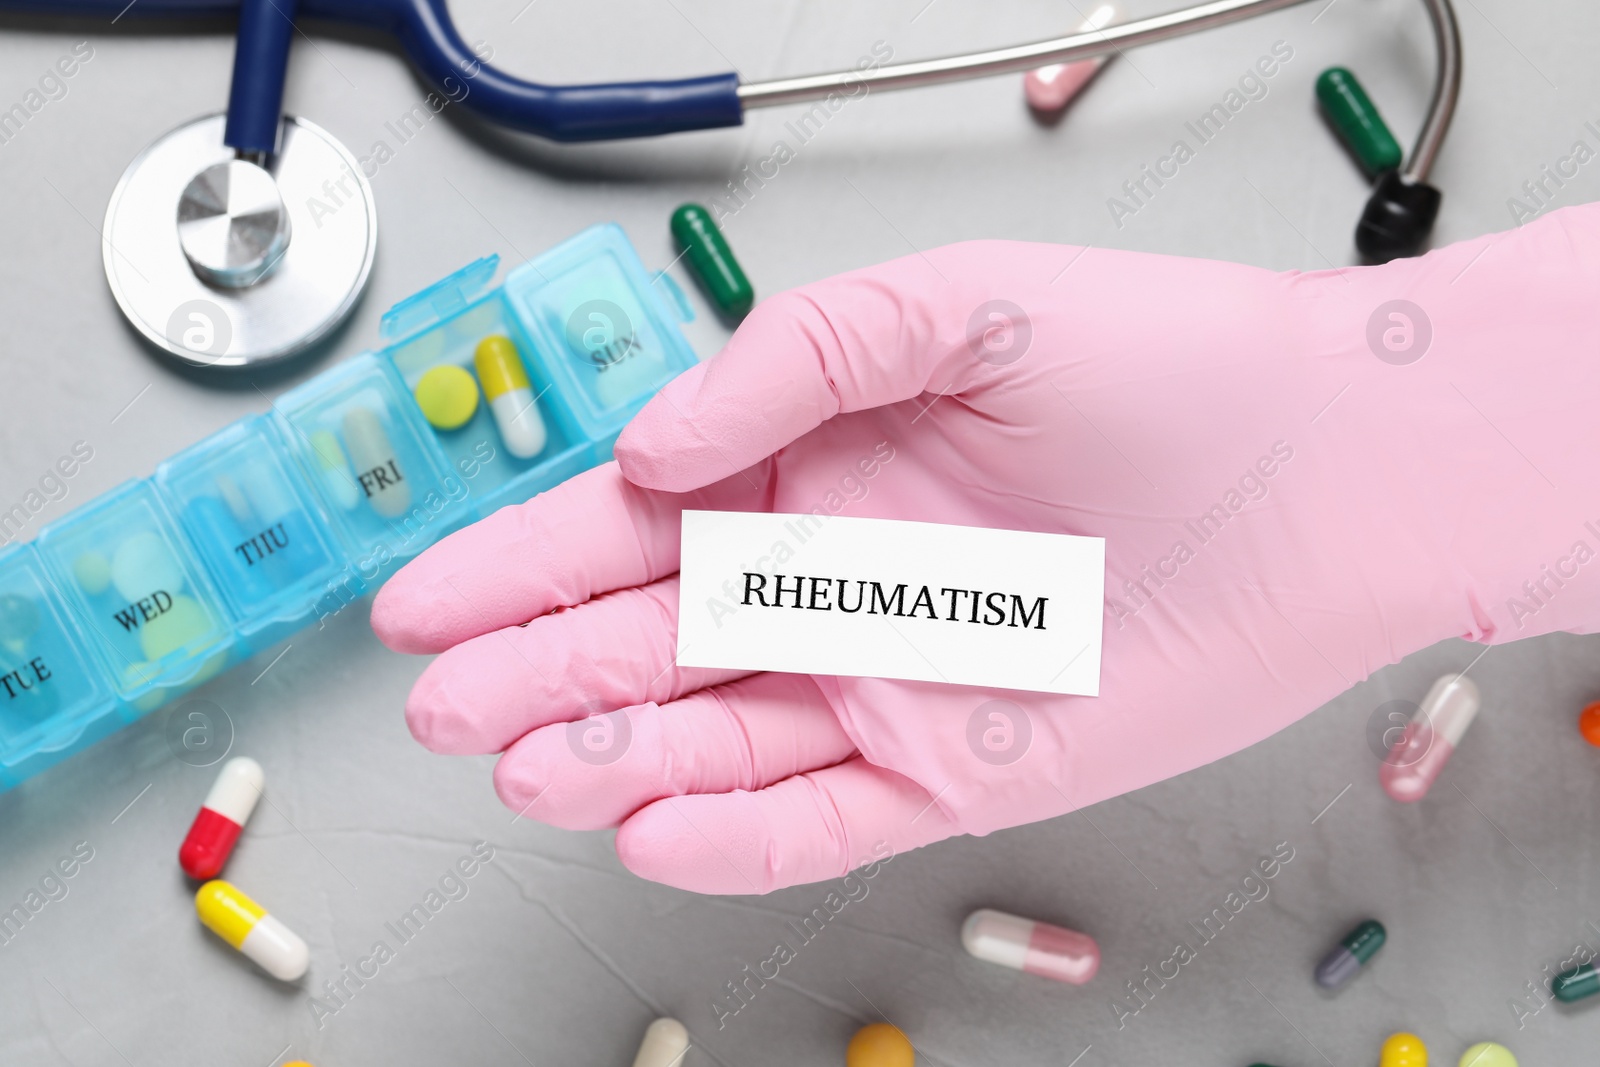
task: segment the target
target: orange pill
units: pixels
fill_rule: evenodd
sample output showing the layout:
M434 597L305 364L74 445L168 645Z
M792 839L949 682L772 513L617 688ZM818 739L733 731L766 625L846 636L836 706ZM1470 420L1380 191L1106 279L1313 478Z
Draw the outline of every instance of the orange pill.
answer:
M1579 729L1586 741L1592 745L1600 748L1600 702L1596 702L1585 707L1579 717Z
M864 1027L856 1033L849 1044L846 1054L846 1067L915 1067L915 1050L909 1040L899 1029L888 1023L873 1023Z

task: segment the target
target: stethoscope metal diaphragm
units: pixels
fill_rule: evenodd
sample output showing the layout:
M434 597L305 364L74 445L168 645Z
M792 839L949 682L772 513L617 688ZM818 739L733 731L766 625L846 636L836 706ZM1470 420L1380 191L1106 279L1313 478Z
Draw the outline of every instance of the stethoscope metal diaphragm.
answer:
M287 359L316 344L344 320L357 302L371 270L376 242L376 211L371 190L354 157L323 129L301 118L284 117L278 151L267 161L241 159L223 143L225 115L201 117L164 135L133 159L112 194L103 229L102 254L108 283L126 318L153 345L187 364L204 367L252 367Z

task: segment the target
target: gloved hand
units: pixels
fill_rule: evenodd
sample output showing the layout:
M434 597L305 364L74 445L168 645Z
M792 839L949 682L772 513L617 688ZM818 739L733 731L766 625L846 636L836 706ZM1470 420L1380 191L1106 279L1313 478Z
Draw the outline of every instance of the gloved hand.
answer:
M611 463L441 541L396 575L377 595L372 624L392 649L441 655L425 670L405 709L414 736L437 753L503 753L493 779L507 807L563 828L618 827L617 854L638 875L701 892L751 893L840 875L859 863L961 833L980 834L1072 811L1225 756L1278 730L1384 665L1449 636L1495 641L1594 624L1600 538L1596 416L1600 371L1593 340L1600 280L1600 214L1588 207L1558 212L1526 227L1379 267L1279 274L1244 266L1096 249L997 242L954 245L812 284L760 304L718 356L668 385L624 431ZM877 679L758 674L674 667L681 509L810 510L828 513L1095 535L1108 541L1102 695L1089 699Z

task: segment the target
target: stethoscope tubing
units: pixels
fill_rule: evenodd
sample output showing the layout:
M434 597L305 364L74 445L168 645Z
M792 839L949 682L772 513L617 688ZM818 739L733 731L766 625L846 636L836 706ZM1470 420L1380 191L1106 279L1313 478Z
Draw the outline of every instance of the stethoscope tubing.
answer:
M888 91L1013 73L1055 63L1070 63L1215 28L1306 2L1302 0L1218 0L1097 30L1010 47L867 68L741 84L736 73L677 80L550 86L518 79L480 60L458 35L443 0L144 0L129 6L125 0L0 0L0 7L74 15L184 16L240 14L240 32L229 112L228 145L244 153L268 153L280 116L284 71L294 16L357 24L392 34L426 79L465 108L507 127L562 142L607 140L738 125L748 109L816 101L838 92ZM1433 93L1423 125L1400 174L1407 183L1425 182L1435 162L1458 102L1461 74L1461 45L1451 0L1422 0L1430 18L1437 55Z

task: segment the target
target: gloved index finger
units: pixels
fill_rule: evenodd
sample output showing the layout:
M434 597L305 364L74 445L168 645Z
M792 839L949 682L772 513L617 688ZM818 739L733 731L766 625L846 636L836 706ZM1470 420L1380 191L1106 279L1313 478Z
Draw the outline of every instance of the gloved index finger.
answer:
M605 592L642 585L678 571L683 509L754 510L764 507L766 472L760 468L690 494L669 494L641 488L624 479L613 462L578 475L523 504L510 506L441 540L404 567L381 588L372 607L372 627L388 648L407 653L437 653L476 636L527 622L558 608L575 606Z
M1022 309L995 294L1014 291L1018 299L1046 283L1075 252L1071 248L1003 242L981 242L933 250L781 293L757 306L718 355L669 383L623 431L615 450L624 475L639 485L678 493L716 482L758 462L835 415L909 400L926 392L957 393L1005 364L983 346L1006 327L1007 308Z

